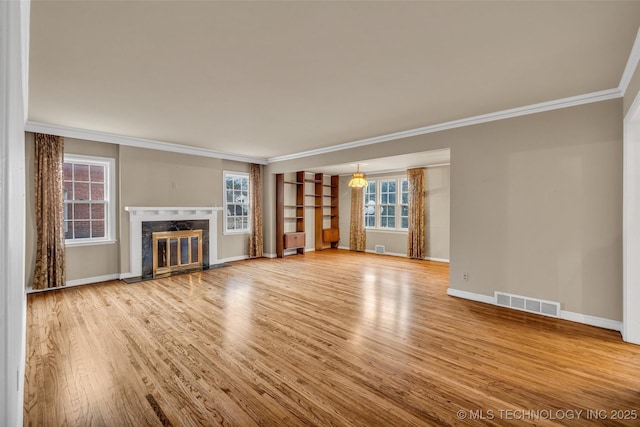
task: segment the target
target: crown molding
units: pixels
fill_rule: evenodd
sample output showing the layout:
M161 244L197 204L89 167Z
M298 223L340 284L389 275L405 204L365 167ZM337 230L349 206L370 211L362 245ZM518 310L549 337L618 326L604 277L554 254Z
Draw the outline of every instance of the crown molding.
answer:
M110 133L89 130L30 121L26 121L25 130L29 132L34 132L50 134L66 137L93 141L110 143L127 146L179 153L198 156L250 163L263 164L267 164L267 158L246 156L216 151L212 150L165 142L132 137Z
M609 100L622 97L622 92L617 88L606 90L525 106L466 118L423 127L350 142L297 153L269 158L267 162L272 163L296 159L360 147L416 136L453 129L516 117L575 106Z
M635 71L640 60L640 28L636 35L636 37L628 59L618 87L623 97L627 90L628 86Z

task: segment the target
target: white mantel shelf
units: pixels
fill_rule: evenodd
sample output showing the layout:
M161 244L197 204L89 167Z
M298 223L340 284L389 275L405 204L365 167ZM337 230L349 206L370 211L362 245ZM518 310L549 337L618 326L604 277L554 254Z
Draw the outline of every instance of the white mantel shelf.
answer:
M155 221L203 220L209 220L209 265L214 265L219 263L217 256L217 213L224 209L221 207L144 207L128 206L124 208L130 215L129 239L130 241L130 273L121 275L122 278L142 276L142 222Z
M154 216L172 216L195 215L210 215L217 211L221 211L223 207L134 207L128 206L123 208L133 216L143 215Z

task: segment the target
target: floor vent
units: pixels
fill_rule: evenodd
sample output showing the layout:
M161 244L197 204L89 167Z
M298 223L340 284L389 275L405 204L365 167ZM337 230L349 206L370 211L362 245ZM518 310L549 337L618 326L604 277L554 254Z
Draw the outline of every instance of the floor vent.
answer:
M560 313L560 303L515 295L496 291L495 294L496 305L515 309L542 315L554 317L559 317Z
M375 245L375 253L378 254L385 254L385 246L383 245Z

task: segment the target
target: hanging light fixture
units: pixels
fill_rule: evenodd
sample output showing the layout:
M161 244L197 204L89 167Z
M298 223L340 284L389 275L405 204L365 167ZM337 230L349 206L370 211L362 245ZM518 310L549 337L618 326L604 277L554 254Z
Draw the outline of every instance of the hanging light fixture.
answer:
M348 186L351 187L360 188L365 187L369 184L365 178L365 177L364 173L359 172L359 164L357 164L357 170L353 175L351 180L349 181Z

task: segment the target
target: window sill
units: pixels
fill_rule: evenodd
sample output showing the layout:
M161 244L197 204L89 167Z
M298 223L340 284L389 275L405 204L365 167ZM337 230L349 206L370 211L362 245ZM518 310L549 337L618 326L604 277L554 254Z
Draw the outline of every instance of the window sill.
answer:
M408 229L395 229L375 228L365 228L365 232L378 232L382 233L401 234L406 234L408 231Z
M65 241L65 247L74 247L91 246L104 245L113 244L117 243L117 240L113 239L107 239L103 240L98 240L76 241Z
M246 230L242 230L240 231L223 231L223 235L246 235L250 234L250 231Z

